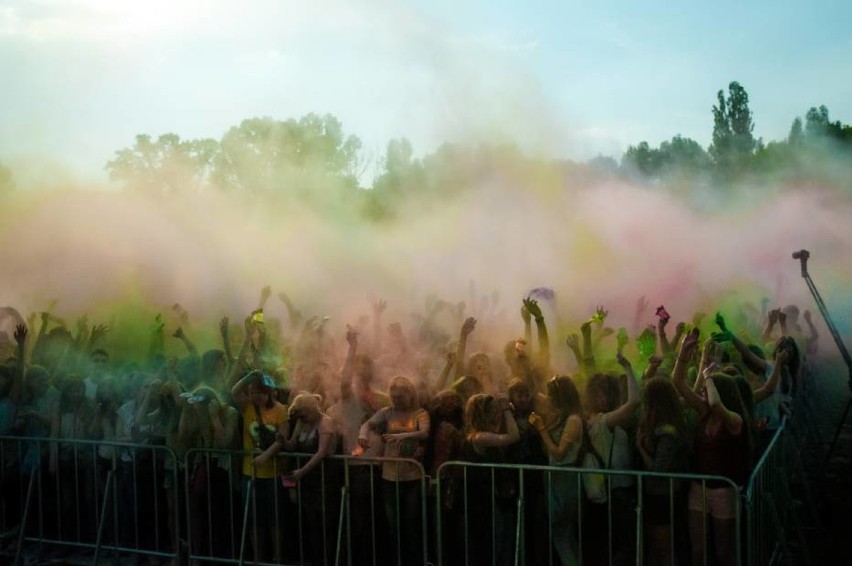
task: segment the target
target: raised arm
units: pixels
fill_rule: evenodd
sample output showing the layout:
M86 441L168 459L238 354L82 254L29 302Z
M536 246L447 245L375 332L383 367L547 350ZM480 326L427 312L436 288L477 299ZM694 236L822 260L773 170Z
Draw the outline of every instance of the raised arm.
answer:
M674 348L673 343L669 341L666 330L667 325L670 320L670 316L662 304L657 310L657 316L659 317L657 327L657 332L661 348L661 351L664 355L672 352Z
M531 343L532 338L532 334L531 325L532 316L526 305L526 298L523 303L520 311L521 315L524 325L524 339L528 342L526 343Z
M476 319L472 317L467 317L461 327L458 345L457 344L455 372L453 378L454 380L460 378L464 373L464 368L466 352L466 348L468 336L472 333L476 326Z
M738 436L741 432L743 424L742 417L737 413L725 407L720 398L712 377L706 380L707 402L709 407L721 420L730 433Z
M698 343L699 331L697 327L691 330L684 338L677 356L672 378L673 384L688 405L697 411L702 417L708 409L707 405L703 399L688 386L685 379L687 368L694 356Z
M769 379L759 388L753 391L753 402L755 405L770 397L779 383L782 370L789 358L789 352L785 349L780 349L776 355L774 364Z
M817 347L819 335L817 329L813 323L811 313L809 310L805 310L803 316L809 331L809 333L805 340L806 344L805 350L807 354L814 355L817 351Z
M772 334L780 313L780 309L774 309L769 311L768 316L767 322L762 334L762 338L765 342L771 340Z
M382 315L386 309L387 305L386 301L380 299L373 302L372 306L373 314L373 354L374 358L378 358L381 354L382 350Z
M174 332L172 336L180 340L186 348L190 355L197 358L199 356L197 348L191 340L180 325Z
M303 318L301 311L295 308L291 300L287 294L283 292L278 294L278 298L283 302L288 312L290 323L291 332L296 333Z
M229 326L229 318L226 316L219 321L219 327L220 335L222 339L223 347L227 361L229 370L233 361L233 353L230 341Z
M534 319L536 324L539 346L536 360L540 368L550 368L550 350L548 333L541 309L536 300L528 298L524 300L524 306Z
M582 351L582 369L586 376L591 376L595 374L596 370L596 363L593 351L591 336L591 323L587 321L581 325Z
M234 402L241 412L245 410L251 402L248 395L248 385L254 381L258 380L259 376L263 374L258 370L254 370L249 372L240 379L232 386L231 393Z
M351 384L354 374L354 364L358 341L358 333L354 328L347 324L346 339L348 346L347 354L341 374L341 382Z
M610 428L620 427L625 428L630 425L635 414L640 404L640 397L638 384L630 362L620 353L617 353L617 360L624 370L627 378L627 399L621 406L614 410L604 414L604 420Z
M568 336L566 340L566 344L573 354L577 365L578 369L583 369L583 356L580 350L580 339L578 334L574 333Z
M436 382L436 392L441 391L449 387L449 376L456 364L456 353L451 351L446 353L446 362Z
M155 318L150 338L148 354L148 359L153 360L157 357L163 355L164 349L164 324L161 315L158 313Z
M28 332L27 327L23 324L17 324L14 334L16 344L16 362L12 385L9 395L11 402L12 400L13 407L17 407L20 402L26 363L25 360L25 345Z

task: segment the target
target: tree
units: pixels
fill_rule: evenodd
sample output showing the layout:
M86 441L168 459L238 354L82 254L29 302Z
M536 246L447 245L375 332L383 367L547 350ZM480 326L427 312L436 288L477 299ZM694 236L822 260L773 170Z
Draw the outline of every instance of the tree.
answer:
M664 141L660 146L659 151L663 172L667 174L677 173L682 174L695 174L706 170L710 164L710 158L702 146L696 141L678 134L669 141Z
M735 173L742 169L757 147L757 143L753 136L754 127L752 113L749 108L749 99L746 91L738 82L734 81L728 85L728 96L726 100L723 90L718 91L717 98L718 104L712 107L714 122L712 141L709 152L719 171L724 174Z
M622 166L626 166L634 168L649 178L655 178L660 175L662 163L661 156L659 150L650 147L647 141L642 141L636 146L629 146L622 159Z
M131 188L148 191L168 193L191 189L200 190L208 184L213 163L219 150L219 144L215 140L207 139L181 141L178 135L170 133L159 136L154 142L148 134L137 135L134 146L117 151L114 159L105 164L111 180L120 182Z
M0 164L0 194L7 193L12 191L16 188L13 176L12 171L1 163Z
M788 136L788 143L792 146L797 146L802 143L804 138L803 127L801 118L796 117L793 122L791 126L790 132Z
M214 178L225 189L260 192L269 191L280 191L295 183L303 188L317 180L327 180L331 178L353 187L357 186L357 176L360 159L361 141L355 136L344 136L341 123L333 116L309 114L298 120L277 121L267 117L245 120L239 125L228 130L220 142L221 150L215 162Z

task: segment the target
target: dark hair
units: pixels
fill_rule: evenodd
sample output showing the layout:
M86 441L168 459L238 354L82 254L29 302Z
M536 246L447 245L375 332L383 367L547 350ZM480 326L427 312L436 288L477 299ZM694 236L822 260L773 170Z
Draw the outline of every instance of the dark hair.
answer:
M60 406L63 411L68 410L69 396L71 389L78 389L82 391L83 395L85 395L85 384L84 380L81 376L74 374L67 376L62 384L60 399Z
M788 360L782 368L781 390L785 394L796 391L796 380L801 362L799 349L794 339L789 336L782 336L776 343L773 352L773 360L779 351L786 350L789 354Z
M743 421L743 425L741 434L745 434L750 453L753 443L751 431L751 417L747 407L740 393L740 387L735 379L724 374L716 373L707 377L708 380L712 379L718 393L720 400L726 409L736 412L740 416Z
M605 413L614 410L619 406L621 397L621 390L618 378L609 374L598 373L592 376L588 381L586 387L586 400L590 413Z
M214 366L221 361L227 362L226 355L224 351L217 349L213 349L203 352L201 359L201 366L202 380L206 381L210 379Z
M497 408L497 400L491 395L483 393L479 393L472 396L468 399L465 410L465 429L466 437L476 432L488 431L492 422L493 417L492 410Z
M685 435L685 422L683 416L683 409L677 391L669 380L658 377L654 377L645 382L645 386L643 390L643 400L645 411L643 427L650 435L658 426L669 425L674 426L680 435Z
M109 354L103 349L95 349L90 353L89 357L90 359L97 355L105 356L108 360L109 358Z
M549 380L546 387L548 397L560 420L562 420L574 414L582 415L582 406L579 394L573 382L569 376L565 375L557 375Z

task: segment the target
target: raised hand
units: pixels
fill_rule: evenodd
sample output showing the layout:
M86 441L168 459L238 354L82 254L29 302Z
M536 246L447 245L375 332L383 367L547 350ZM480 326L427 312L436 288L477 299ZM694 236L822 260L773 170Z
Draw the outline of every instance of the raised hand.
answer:
M656 352L656 336L654 326L648 326L639 336L636 340L637 348L640 354L644 358L648 358Z
M523 305L532 317L537 321L543 320L542 312L537 300L531 298L527 298L523 300Z
M576 333L572 333L567 337L566 342L567 346L572 350L579 349L580 345L580 341L579 337Z
M229 330L229 318L226 316L220 320L219 325L220 334L224 337L228 336Z
M671 317L663 305L660 305L656 310L656 316L658 316L660 320L661 324L665 325Z
M387 305L386 301L382 299L378 299L372 303L372 308L375 316L378 317L386 310Z
M476 319L472 317L468 317L462 325L461 330L461 337L466 338L471 334L475 328L477 323Z
M730 341L733 339L733 335L728 328L725 320L721 313L717 312L715 318L715 323L720 329L720 331L711 333L711 340L718 343Z
M95 342L109 332L109 327L104 324L98 324L93 326L91 331L90 338L91 342Z
M608 311L604 309L605 308L601 305L597 306L594 314L589 320L589 322L596 322L602 324L608 315Z
M260 294L260 301L261 305L265 304L271 295L272 293L271 287L268 284L261 289Z
M179 326L173 333L172 336L179 339L184 337L184 333L183 328Z
M23 347L24 343L25 343L28 332L27 326L23 324L17 324L13 336L15 341L19 347Z
M358 334L357 330L356 330L351 326L347 324L346 327L347 331L346 332L346 339L347 343L351 346L357 346Z
M696 350L698 344L699 332L698 328L693 328L684 338L681 344L680 351L678 355L678 360L685 360L692 357Z
M726 323L725 319L721 313L717 311L715 317L715 322L716 324L722 332L728 332L729 330Z

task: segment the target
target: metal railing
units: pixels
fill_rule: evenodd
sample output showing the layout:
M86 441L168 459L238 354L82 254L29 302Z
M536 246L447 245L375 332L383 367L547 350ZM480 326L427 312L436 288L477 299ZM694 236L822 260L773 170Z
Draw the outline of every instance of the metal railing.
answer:
M0 436L0 468L3 472L0 502L0 520L4 532L17 532L14 563L20 563L25 542L37 543L40 554L46 544L61 552L80 550L93 553L93 563L97 563L102 549L108 546L116 552L172 558L179 558L180 522L178 514L178 460L171 449L162 446L96 441ZM169 528L163 529L163 519Z
M463 535L456 548L446 549L445 533L454 529L445 523L448 515L444 502L439 502L436 512L437 564L519 564L556 563L569 564L598 563L644 563L647 524L650 518L645 511L649 494L659 496L664 505L662 523L669 526L665 543L671 564L689 562L678 545L679 537L686 534L685 516L686 488L696 490L703 519L700 535L707 540L710 527L708 520L710 490L729 489L738 494L736 485L729 478L691 474L661 474L651 472L567 467L447 462L439 468L437 482L439 492L444 494L447 481L456 485L450 490L460 494L461 508L449 513ZM607 502L594 504L584 496L585 479L594 475L607 477ZM740 541L741 510L739 497L734 495L733 549L735 564L743 564ZM511 497L509 505L500 502L502 488L494 486L514 480L518 493ZM542 532L547 533L543 543L536 544L537 555L528 556L529 539ZM703 564L713 563L709 555L711 545L704 544ZM543 486L544 490L528 493L531 482ZM630 483L630 487L614 487L614 483ZM632 479L619 482L615 478Z
M42 438L0 437L0 468L3 472L0 523L4 533L18 529L14 560L18 564L25 541L43 547L85 550L96 565L104 553L145 555L231 564L305 563L332 565L430 564L646 563L712 563L715 541L705 544L714 525L708 511L717 504L720 487L733 492L732 558L735 564L762 565L787 556L790 529L796 526L790 491L789 422L784 420L755 468L741 496L731 479L709 476L547 466L446 462L431 480L418 461L330 455L293 487L282 484L282 475L302 465L312 455L285 453L275 460L273 478L242 475L243 458L255 456L239 450L190 449L181 460L166 446ZM584 495L584 479L592 475L607 477L607 503L590 503ZM406 483L382 479L382 465L403 463L416 468L417 479ZM688 514L689 489L701 524L693 524L691 551Z

